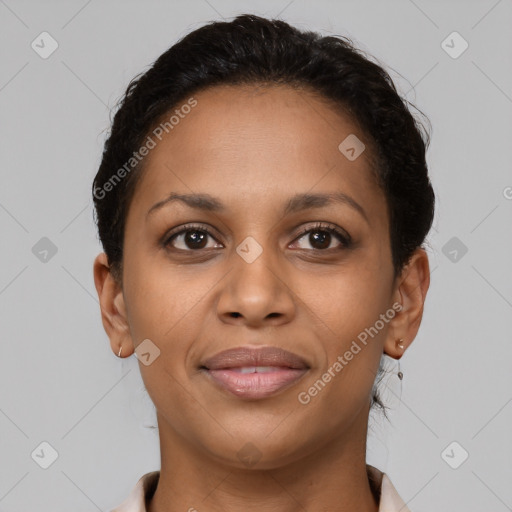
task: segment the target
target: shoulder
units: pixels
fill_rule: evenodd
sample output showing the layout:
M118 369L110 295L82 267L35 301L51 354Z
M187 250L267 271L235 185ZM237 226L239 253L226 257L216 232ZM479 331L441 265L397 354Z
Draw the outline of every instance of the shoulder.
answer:
M376 493L379 498L379 508L378 512L411 512L399 495L388 475L375 467L367 464L367 471L372 489Z
M146 512L146 504L155 491L157 486L160 474L160 471L153 471L143 475L137 482L127 498L118 506L109 512Z

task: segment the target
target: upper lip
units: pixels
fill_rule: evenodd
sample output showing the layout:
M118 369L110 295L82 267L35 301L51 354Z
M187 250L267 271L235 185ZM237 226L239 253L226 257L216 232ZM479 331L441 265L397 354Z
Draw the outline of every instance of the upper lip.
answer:
M229 368L261 366L266 366L287 367L297 369L305 369L309 368L306 362L298 355L284 349L276 347L269 346L260 348L244 347L239 347L223 351L205 360L201 365L210 370L215 370Z

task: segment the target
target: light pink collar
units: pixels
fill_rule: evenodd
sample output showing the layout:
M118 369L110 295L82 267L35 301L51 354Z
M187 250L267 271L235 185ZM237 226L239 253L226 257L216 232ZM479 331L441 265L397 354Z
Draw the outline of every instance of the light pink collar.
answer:
M156 489L161 471L155 471L144 474L138 481L125 501L110 512L147 512L146 507L146 501L152 496ZM400 497L388 476L376 468L367 464L367 470L374 488L380 488L380 500L378 512L411 512Z

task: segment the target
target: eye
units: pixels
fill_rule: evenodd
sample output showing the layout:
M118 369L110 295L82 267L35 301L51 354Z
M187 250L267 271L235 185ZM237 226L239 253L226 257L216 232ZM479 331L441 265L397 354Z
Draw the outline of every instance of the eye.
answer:
M188 225L181 229L180 231L172 233L166 239L164 243L166 247L171 246L175 249L183 251L195 251L207 248L207 241L209 237L215 239L208 229L202 226L196 225Z
M335 242L333 235L341 243L337 246L342 249L350 247L351 241L350 235L333 225L319 223L314 226L304 229L296 240L300 240L309 234L308 238L305 240L314 247L312 250L326 250L336 248L336 246L332 247L330 243ZM308 247L300 247L306 249Z
M168 235L163 243L165 247L171 247L179 251L192 252L208 249L223 247L222 244L218 243L208 247L208 238L217 241L208 228L200 225L188 225L183 227L178 231L172 232ZM299 247L299 249L318 250L323 251L335 248L330 245L338 239L338 248L342 249L350 247L351 241L350 235L344 231L330 224L317 223L316 225L304 229L295 240L300 240L309 234L307 241L314 247L311 249L304 247Z

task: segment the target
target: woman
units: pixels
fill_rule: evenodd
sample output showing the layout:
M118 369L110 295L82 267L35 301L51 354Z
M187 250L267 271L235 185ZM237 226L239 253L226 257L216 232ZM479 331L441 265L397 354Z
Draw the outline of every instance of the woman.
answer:
M370 407L383 407L376 388L385 355L399 360L417 335L429 282L429 259L422 246L432 224L435 201L424 158L429 139L398 94L388 74L353 47L349 39L302 32L281 21L243 14L230 22L215 22L193 31L158 58L151 68L130 83L113 123L93 189L98 229L104 251L94 261L94 275L104 326L115 354L125 358L136 352L144 384L156 408L161 452L161 469L142 476L118 511L351 511L366 512L407 510L387 475L366 463L366 440Z

